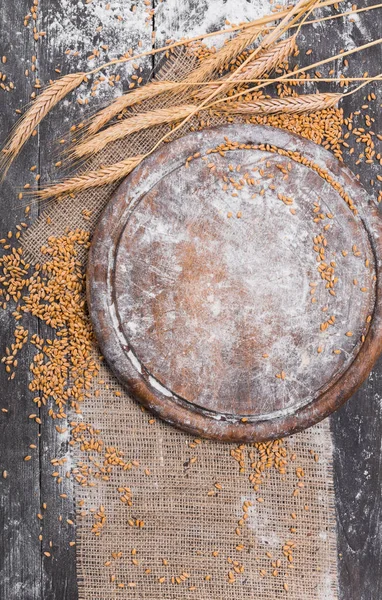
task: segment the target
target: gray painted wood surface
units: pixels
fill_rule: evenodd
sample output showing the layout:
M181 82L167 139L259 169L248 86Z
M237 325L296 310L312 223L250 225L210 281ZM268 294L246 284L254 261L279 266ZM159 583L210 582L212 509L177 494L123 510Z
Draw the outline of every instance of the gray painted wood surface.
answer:
M67 450L65 438L57 434L52 421L41 414L41 427L27 416L37 412L27 391L31 353L26 349L22 355L16 380L8 382L4 370L0 370L0 406L10 412L0 412L0 471L8 470L8 479L0 478L0 600L76 600L75 550L68 545L74 538L73 526L67 524L66 519L73 516L72 491L68 480L60 491L68 494L68 500L59 498L50 463L52 457L64 456ZM33 79L24 75L32 55L37 55L41 82L57 75L56 68L66 73L85 66L93 47L110 44L104 58L113 57L136 45L140 37L144 48L150 48L152 28L156 29L159 43L169 37L176 38L216 29L222 26L226 17L233 22L253 18L270 8L267 2L240 0L153 0L153 5L157 10L154 19L145 24L145 4L139 0L137 13L133 14L129 3L119 0L112 2L112 15L98 9L107 3L100 0L87 4L73 0L40 0L37 28L47 33L45 39L35 43L30 29L22 25L32 2L27 0L0 0L0 56L7 55L8 62L0 67L15 84L16 89L8 93L0 89L0 142L4 141L16 119L15 108L22 108L30 99ZM331 420L335 446L334 467L339 554L339 586L341 600L379 600L382 596L382 499L381 495L382 419L382 359L365 385ZM30 167L37 164L43 183L60 174L51 168L53 151L58 153L57 140L73 122L80 120L81 109L75 101L55 110L26 147L0 188L0 231L2 235L23 219L24 208L17 202L17 194L26 182L31 182ZM304 30L300 44L304 51L312 46L314 53L303 60L316 61L340 50L382 36L382 21L380 13L366 13L351 26L338 20ZM349 60L347 74L357 76L366 71L375 74L380 71L381 51L372 49ZM117 88L104 87L98 98L92 99L92 107L103 104L119 90L127 87L129 70L123 67ZM0 312L0 353L12 342L14 323L5 313ZM355 166L355 155L346 157L346 164L360 174L361 180L370 191L369 180L377 174L375 167L364 164ZM360 93L344 102L345 113L355 109L363 102L364 92ZM381 133L381 94L370 113L376 118L374 130ZM156 61L149 59L141 63L147 77ZM79 49L79 57L65 55L65 49ZM38 332L36 322L30 321L30 333ZM43 556L52 540L51 557ZM28 453L33 457L28 463L22 460ZM47 511L40 511L42 502L47 502ZM88 91L80 89L80 96L88 97ZM32 220L37 214L37 208L31 210ZM42 512L45 516L41 522L36 515ZM37 449L29 450L29 444L37 444ZM103 31L95 31L102 23Z

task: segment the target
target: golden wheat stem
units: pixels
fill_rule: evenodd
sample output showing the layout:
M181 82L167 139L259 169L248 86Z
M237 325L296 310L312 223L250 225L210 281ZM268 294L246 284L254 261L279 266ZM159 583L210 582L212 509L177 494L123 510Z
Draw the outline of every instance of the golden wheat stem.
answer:
M357 82L361 81L367 83L375 81L381 77L379 75L372 77L327 77L329 78L321 77L314 78L306 77L288 79L288 83L314 83L316 84L322 82L334 83L339 82ZM276 79L271 80L267 77L259 77L261 78L241 79L242 78L235 79L235 84L246 83L261 83L266 82L273 83ZM185 87L197 87L201 86L206 87L216 87L216 81L208 81L210 82L194 83L185 83L181 84ZM166 84L170 90L175 85L179 85L175 82L167 81ZM248 90L249 92L253 90Z
M2 150L3 154L0 164L0 168L5 174L9 167L24 145L32 135L36 128L45 116L49 113L51 109L67 95L81 84L85 76L85 72L80 72L67 75L55 81L45 89L37 98L19 121L9 141Z
M125 177L141 162L144 157L142 154L136 156L100 169L93 171L86 172L82 175L71 178L44 189L34 192L37 197L44 200L53 197L61 197L68 194L81 192L91 188L99 187L113 183Z
M368 80L364 82L355 88L344 94L343 95L344 97L349 96L355 93L364 87L369 83L373 81L381 80L382 76L382 74L380 74L376 76L371 78L367 78Z
M79 158L97 153L110 143L123 138L135 132L140 131L155 126L173 122L187 117L197 106L190 104L176 106L168 108L158 109L141 113L119 122L100 132L86 141L81 143L75 147L72 153L75 157Z

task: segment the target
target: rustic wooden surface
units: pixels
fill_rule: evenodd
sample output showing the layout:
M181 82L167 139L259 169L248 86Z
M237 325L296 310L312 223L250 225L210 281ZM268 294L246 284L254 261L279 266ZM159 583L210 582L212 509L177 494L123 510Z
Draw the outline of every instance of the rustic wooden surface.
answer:
M66 443L59 440L52 421L46 419L40 427L27 416L36 410L25 390L28 382L30 355L25 351L15 382L9 383L0 369L1 406L10 412L0 412L0 471L8 470L8 478L0 481L0 598L6 600L76 600L75 550L68 546L75 533L65 520L73 511L72 493L69 482L64 489L70 498L66 501L59 499L49 463L51 456L65 456ZM90 54L93 46L111 43L107 55L113 56L134 46L140 37L144 47L150 47L152 28L157 31L158 43L170 36L176 38L222 27L225 17L235 22L259 15L261 2L242 0L164 0L163 4L153 0L153 7L158 9L154 19L145 24L145 4L138 0L139 18L131 16L130 5L123 0L113 1L114 21L97 12L97 7L106 5L99 0L88 4L71 0L40 0L37 28L47 33L45 39L35 43L30 28L23 28L23 18L28 13L32 0L0 0L0 56L7 55L8 63L0 68L15 84L17 90L7 93L0 89L0 136L2 142L16 119L14 110L26 104L33 89L32 78L23 76L33 54L38 57L39 77L44 82L56 74L55 67L64 73L86 64L85 56ZM382 359L363 387L332 419L335 448L334 466L339 554L339 583L341 600L379 600L382 595L382 496L381 492L382 426ZM50 142L79 118L79 107L75 102L55 110L26 148L1 188L0 230L5 233L23 218L23 210L17 203L17 192L27 182L33 181L28 169L37 163L44 182L51 178L51 152L58 148ZM353 44L359 44L382 36L382 21L380 13L366 13L350 28L338 20L305 30L301 43L304 49L313 48L312 62ZM372 49L350 61L348 74L358 76L365 71L375 74L380 71L381 51ZM1 351L12 341L13 321L0 313ZM368 187L369 180L377 174L371 165L355 166L356 155L346 158L346 163L360 173L362 182ZM356 110L365 95L361 93L343 103L345 111ZM370 112L376 119L374 130L382 132L380 100ZM105 88L93 105L102 104L116 92L113 88ZM64 53L67 48L79 49L79 57L68 58ZM156 61L149 59L144 63L145 75L149 74ZM41 522L37 519L43 501L49 505ZM52 558L44 557L50 541L53 545ZM94 31L102 22L105 26L102 34ZM37 332L35 322L30 322L31 333ZM23 456L32 454L32 460L24 463ZM30 443L37 444L37 449L29 450ZM60 514L64 517L63 524L57 520ZM118 21L117 14L123 15L124 21ZM32 219L38 210L32 209ZM373 4L367 1L358 5ZM37 539L41 532L43 541Z

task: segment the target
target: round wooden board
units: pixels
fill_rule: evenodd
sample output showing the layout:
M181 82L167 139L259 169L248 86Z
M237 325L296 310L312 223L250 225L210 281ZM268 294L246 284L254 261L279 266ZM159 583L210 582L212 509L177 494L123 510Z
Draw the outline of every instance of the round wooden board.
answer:
M256 441L288 435L316 423L344 403L368 375L382 348L380 290L381 222L375 206L353 175L319 145L277 129L246 125L233 125L191 134L162 148L141 164L120 186L103 213L93 238L88 267L88 303L98 341L107 362L134 398L163 419L196 435L230 441Z

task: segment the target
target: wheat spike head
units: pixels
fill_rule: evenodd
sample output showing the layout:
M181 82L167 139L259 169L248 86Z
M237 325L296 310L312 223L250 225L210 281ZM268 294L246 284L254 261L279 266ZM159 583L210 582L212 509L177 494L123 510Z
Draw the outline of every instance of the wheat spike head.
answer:
M81 192L91 188L99 187L113 183L127 176L143 159L145 155L137 155L137 156L129 158L117 163L107 166L95 171L89 171L82 174L41 190L35 193L37 197L44 200L50 198L56 197L61 197L69 194Z
M131 134L148 128L173 122L187 117L196 107L193 105L186 104L169 108L164 108L137 114L129 118L119 122L98 133L86 141L82 142L73 149L71 153L73 157L80 158L94 154L100 151L108 144Z
M235 78L235 75L223 90L225 93L230 89L235 86L235 80L238 79L242 80L246 79L248 80L261 78L265 74L269 74L280 65L285 62L295 49L296 45L296 36L292 36L278 43L271 48L264 51L244 68ZM195 94L196 100L202 100L207 97L212 90L216 89L223 84L227 76L225 76L212 85L204 87Z
M278 98L245 102L229 105L224 108L222 112L226 112L240 114L269 114L286 113L290 114L309 113L332 107L337 104L342 97L343 94L335 93L310 94L302 95L296 97Z
M3 155L0 160L0 169L5 175L11 164L18 154L24 145L32 135L37 126L56 104L62 100L66 95L78 87L83 82L85 75L84 71L67 75L50 84L37 98L18 122L8 142L2 151Z

